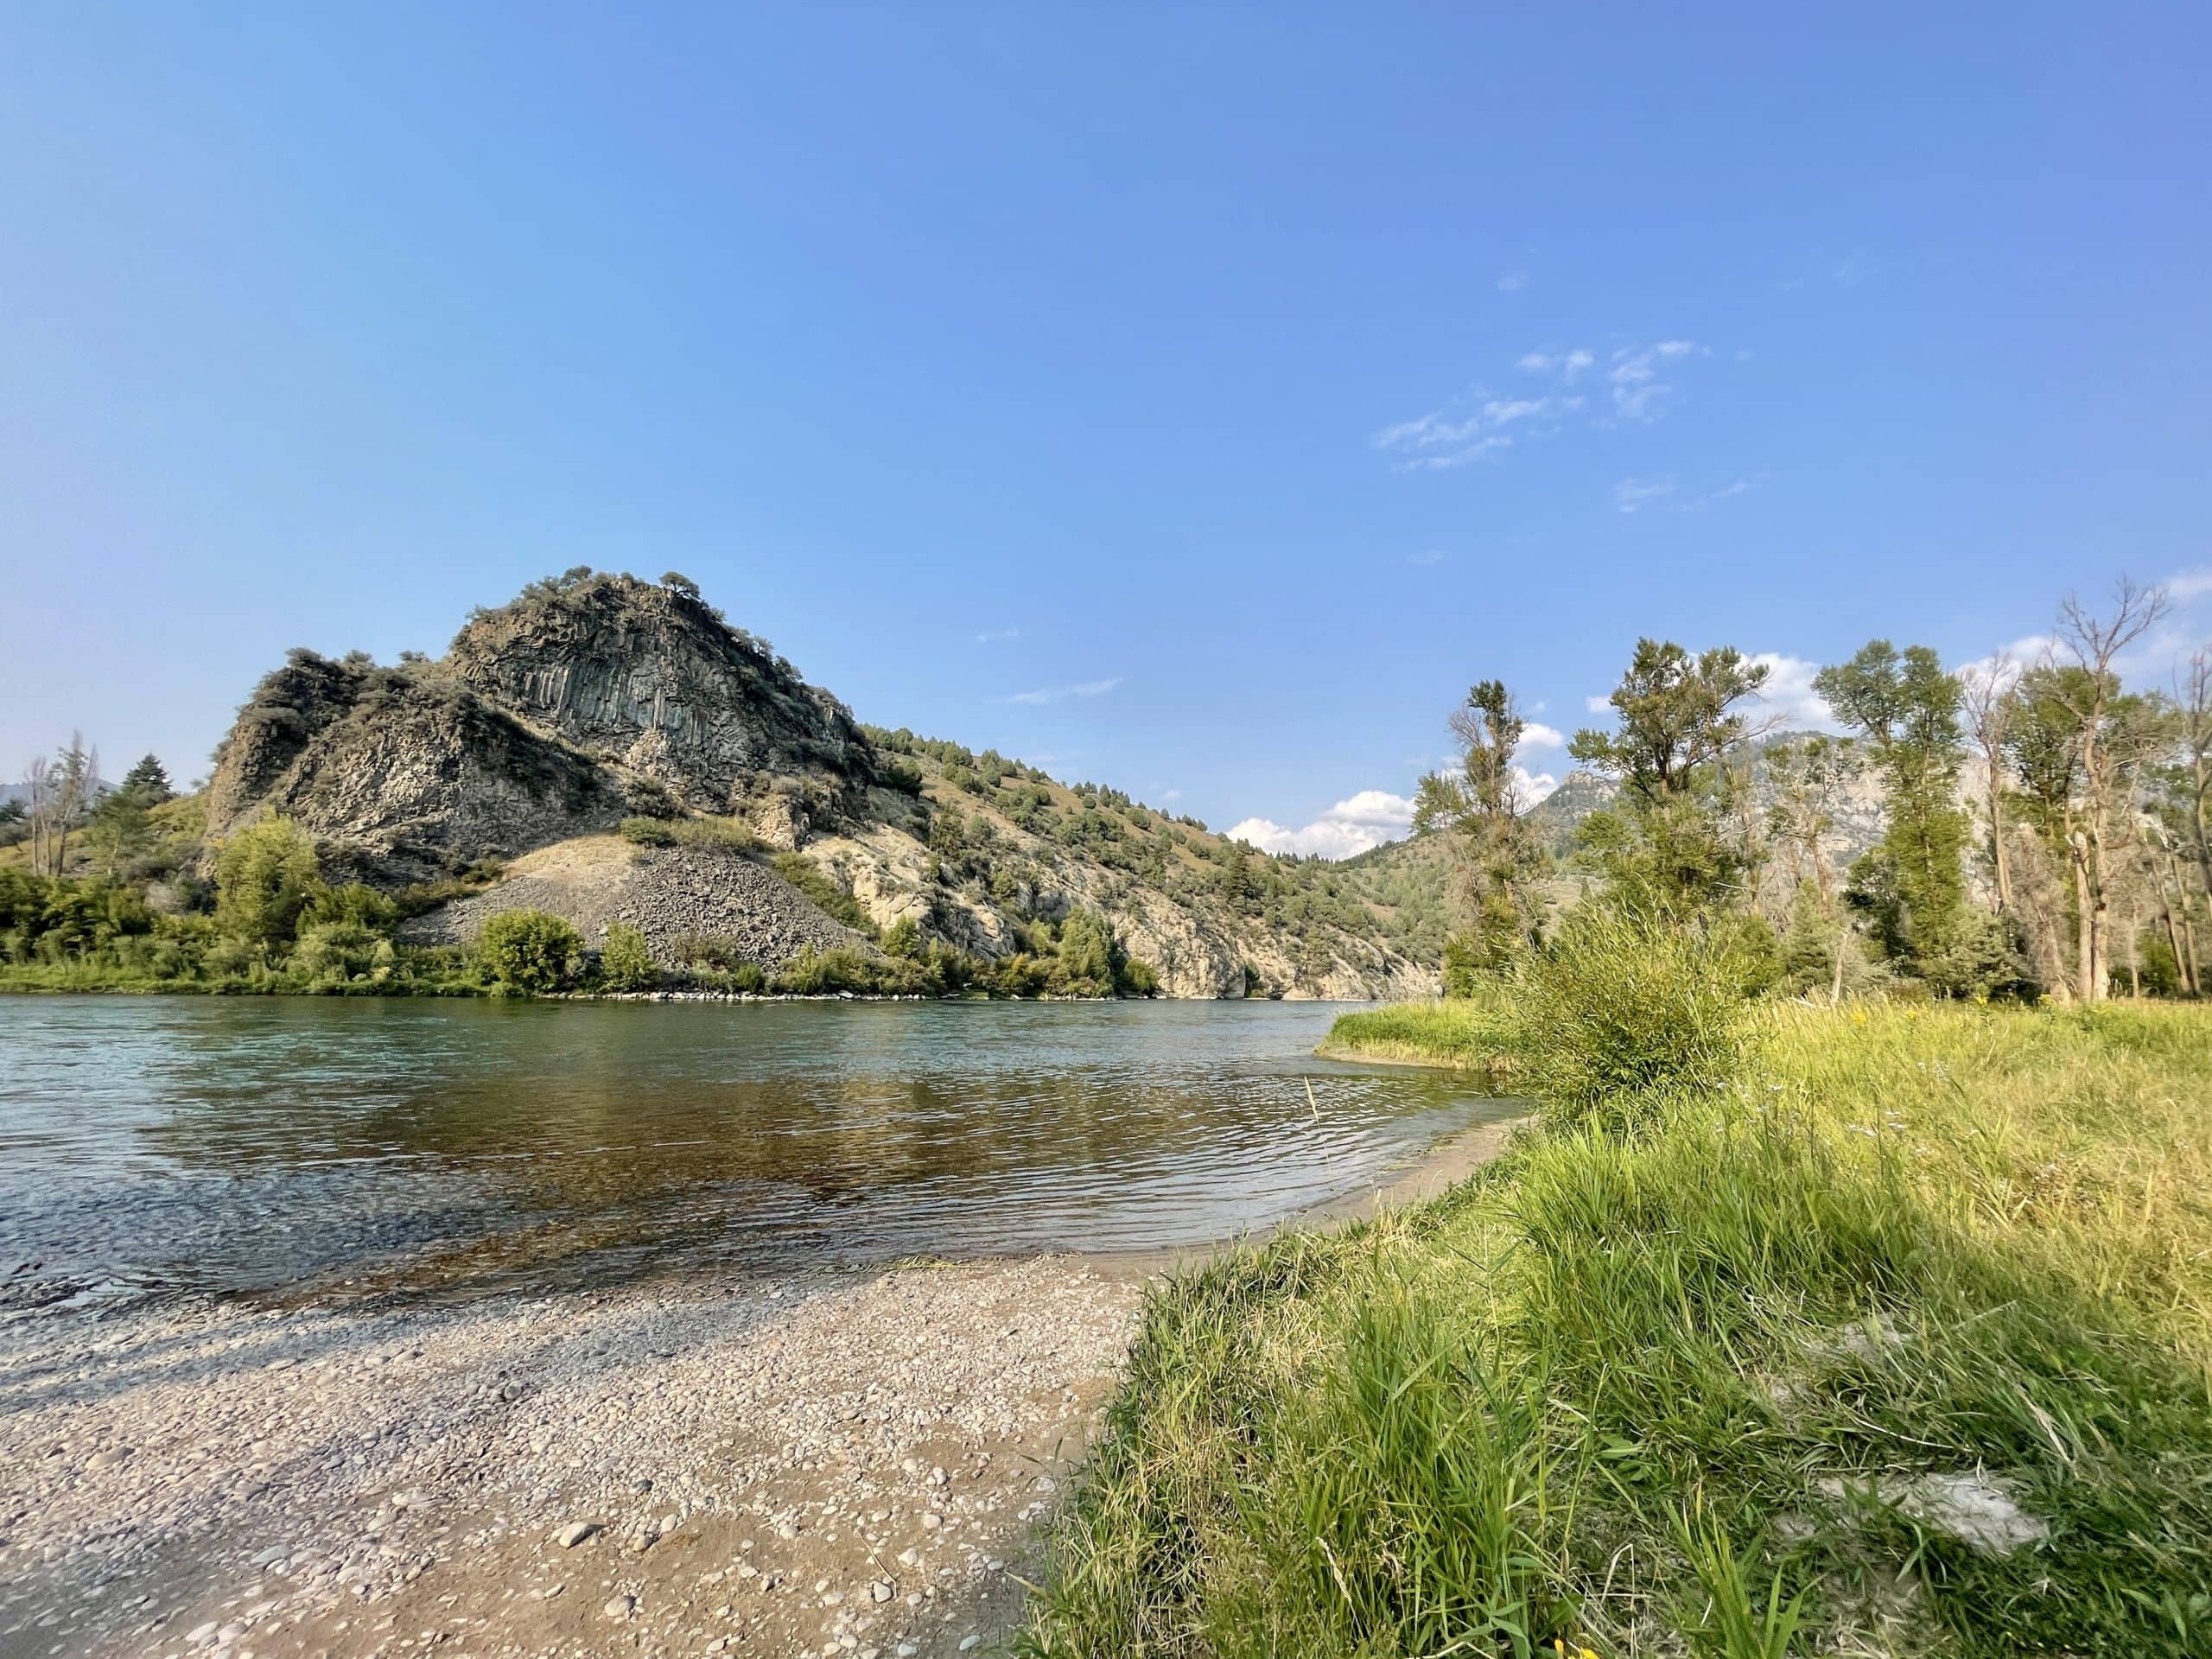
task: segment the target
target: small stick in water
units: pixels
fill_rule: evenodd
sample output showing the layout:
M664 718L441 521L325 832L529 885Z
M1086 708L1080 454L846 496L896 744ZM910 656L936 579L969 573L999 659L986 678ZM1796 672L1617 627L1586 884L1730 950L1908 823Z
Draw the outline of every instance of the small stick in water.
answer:
M1319 1113L1310 1078L1303 1079L1309 1101L1309 1106L1312 1111L1312 1122L1319 1122Z

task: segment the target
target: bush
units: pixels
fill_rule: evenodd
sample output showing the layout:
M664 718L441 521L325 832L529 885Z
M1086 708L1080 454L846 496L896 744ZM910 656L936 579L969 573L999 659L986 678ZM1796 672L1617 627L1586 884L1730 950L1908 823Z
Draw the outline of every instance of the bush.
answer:
M1691 927L1673 926L1606 906L1575 912L1549 947L1528 961L1516 982L1515 1047L1528 1087L1549 1118L1618 1128L1635 1127L1657 1096L1669 1090L1709 1090L1732 1078L1742 1061L1743 963L1729 942Z
M914 918L910 915L901 917L883 933L882 947L887 955L897 958L913 959L921 955L921 943L918 925Z
M877 926L849 891L836 883L798 852L788 851L776 855L772 861L777 872L819 909L840 923L870 938L877 937Z
M626 840L641 846L661 848L677 845L677 834L673 823L664 819L645 817L631 817L621 820L618 832Z
M302 930L294 959L296 969L311 978L347 980L370 973L380 964L389 969L393 955L388 941L372 927L359 920L340 918L314 923Z
M503 988L528 995L551 994L578 983L583 976L586 963L583 942L575 928L566 919L537 910L520 909L497 913L486 921L474 947L479 962Z
M648 950L646 939L641 930L629 924L616 922L608 924L600 957L601 982L609 990L622 992L652 990L658 984L660 973Z

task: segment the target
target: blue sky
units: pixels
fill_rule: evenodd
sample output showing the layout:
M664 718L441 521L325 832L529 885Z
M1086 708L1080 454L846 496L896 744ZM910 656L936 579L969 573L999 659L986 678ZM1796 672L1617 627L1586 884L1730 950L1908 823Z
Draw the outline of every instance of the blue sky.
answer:
M2204 482L2212 440L2212 192L2201 80L2212 19L2202 7L635 7L17 5L0 18L0 537L10 647L0 768L83 728L118 769L149 747L194 777L238 700L286 647L441 650L466 611L571 564L684 573L868 719L1000 748L1227 824L1264 819L1296 845L1339 850L1387 828L1470 681L1498 674L1564 733L1646 632L1818 663L1884 632L1965 659L2045 627L2062 594L2212 565ZM2212 627L2204 596L2175 638Z

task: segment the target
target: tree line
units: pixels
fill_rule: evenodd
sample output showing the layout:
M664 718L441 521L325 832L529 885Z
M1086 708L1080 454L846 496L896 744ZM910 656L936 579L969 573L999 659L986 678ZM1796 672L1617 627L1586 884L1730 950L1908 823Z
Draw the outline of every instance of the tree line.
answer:
M1564 861L1545 850L1513 762L1526 728L1516 699L1500 680L1479 682L1452 716L1456 762L1421 781L1415 825L1450 837L1459 925L1446 943L1446 990L1463 993L1538 950L1572 903L1599 904L1726 941L1751 989L1840 996L1879 983L1941 996L2101 1001L2114 995L2201 995L2212 910L2212 658L2201 649L2175 668L2170 690L2129 686L2122 667L2171 613L2167 593L2121 579L2101 610L2066 600L2050 641L2029 661L1999 655L1953 673L1929 646L1876 639L1814 677L1840 733L1778 734L1756 715L1769 671L1730 646L1693 652L1674 642L1641 639L1610 699L1613 726L1576 733L1569 753L1614 786L1612 804L1584 820ZM1879 793L1879 837L1841 871L1832 860L1840 811L1872 791Z

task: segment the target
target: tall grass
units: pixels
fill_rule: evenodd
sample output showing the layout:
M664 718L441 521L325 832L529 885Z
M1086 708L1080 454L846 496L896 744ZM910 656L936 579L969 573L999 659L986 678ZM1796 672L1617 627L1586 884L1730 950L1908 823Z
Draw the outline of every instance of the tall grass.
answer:
M1319 1052L1325 1056L1396 1061L1472 1068L1498 1067L1507 1061L1512 1045L1512 1025L1499 1001L1478 999L1395 1004L1342 1014L1334 1022Z
M1503 1163L1441 1200L1329 1238L1289 1237L1233 1256L1156 1291L1110 1427L1062 1529L1023 1648L1032 1655L1245 1655L1706 1654L1750 1659L1809 1653L2127 1656L2212 1652L2212 1019L2195 1010L1808 1009L1767 1008L1742 1032L1740 1071L1723 1083L1675 1084L1634 1135L1565 1121L1529 1133ZM1979 1480L2049 1530L2005 1554L1963 1538L1911 1495L1931 1476Z

